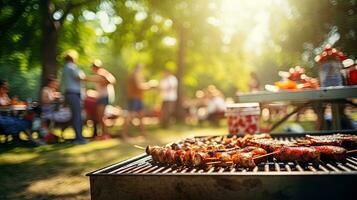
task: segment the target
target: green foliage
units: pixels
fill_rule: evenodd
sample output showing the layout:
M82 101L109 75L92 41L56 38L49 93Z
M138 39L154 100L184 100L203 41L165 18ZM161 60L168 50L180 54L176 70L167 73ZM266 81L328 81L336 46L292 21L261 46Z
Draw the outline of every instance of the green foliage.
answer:
M219 0L137 0L77 0L73 1L57 0L49 0L52 6L52 12L67 14L59 31L59 39L57 49L57 61L60 73L63 63L63 52L72 47L80 52L79 65L86 73L90 74L90 63L95 58L102 59L105 67L117 77L118 81L116 88L117 105L126 106L126 78L137 62L145 63L145 79L161 79L163 68L177 69L180 30L185 32L184 44L185 50L184 95L191 98L197 90L213 84L223 91L226 96L234 96L237 89L247 91L247 83L250 71L257 71L260 80L263 84L278 81L277 70L284 70L296 65L302 65L306 67L310 75L316 75L313 58L323 45L329 41L332 35L337 33L340 37L335 46L340 47L348 56L356 58L356 47L356 1L322 0L314 1L304 0L272 1L261 8L253 2L234 2L232 6L241 6L252 10L248 16L238 12L234 15L241 24L232 24L233 29L228 42L224 39L226 33L221 25L207 22L218 19L227 13L221 10L224 2ZM42 60L43 28L43 1L34 0L22 1L5 0L0 2L0 77L10 81L12 95L17 95L24 100L29 96L35 98L38 94ZM247 46L247 42L260 19L255 18L255 13L262 10L268 12L269 23L268 38L256 47L260 51L254 52L255 46ZM157 91L149 91L145 101L152 106L160 102ZM69 5L73 7L69 13L64 13ZM24 87L22 80L28 83ZM228 18L228 23L235 20Z

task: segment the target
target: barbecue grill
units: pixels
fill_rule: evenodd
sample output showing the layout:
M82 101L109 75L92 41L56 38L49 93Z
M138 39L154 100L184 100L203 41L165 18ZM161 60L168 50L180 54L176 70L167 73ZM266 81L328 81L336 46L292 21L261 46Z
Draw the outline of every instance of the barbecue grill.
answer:
M345 162L323 161L316 163L284 162L279 162L272 158L266 162L258 164L254 169L247 169L236 167L213 167L206 169L167 166L158 164L153 162L150 156L143 154L131 159L89 173L92 199L209 199L327 199L354 199L357 195L357 154L349 155ZM281 134L276 136L272 135L274 139L279 140L293 141L304 137L304 134Z

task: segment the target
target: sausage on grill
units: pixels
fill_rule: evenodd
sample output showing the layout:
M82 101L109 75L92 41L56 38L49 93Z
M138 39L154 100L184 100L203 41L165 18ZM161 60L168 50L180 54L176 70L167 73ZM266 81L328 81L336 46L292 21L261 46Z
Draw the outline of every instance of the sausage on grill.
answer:
M330 146L324 145L326 146L315 146L314 148L320 153L321 159L325 160L331 160L338 161L345 160L347 156L347 150L344 148L336 146Z
M279 149L278 149L276 154L274 155L278 160L286 162L294 161L309 162L315 162L320 160L320 154L315 148L311 147L303 147L295 146L291 147L287 146L284 146Z

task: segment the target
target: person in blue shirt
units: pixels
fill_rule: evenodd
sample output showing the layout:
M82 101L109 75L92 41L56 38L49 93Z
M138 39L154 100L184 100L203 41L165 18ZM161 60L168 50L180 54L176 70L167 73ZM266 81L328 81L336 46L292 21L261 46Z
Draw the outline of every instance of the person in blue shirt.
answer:
M65 62L63 71L62 75L63 87L64 85L65 99L66 103L69 105L72 115L72 125L75 131L76 138L74 142L76 144L86 144L87 142L82 135L82 123L81 92L81 81L85 81L85 74L78 68L76 64L78 57L78 52L74 50L68 50L65 55Z

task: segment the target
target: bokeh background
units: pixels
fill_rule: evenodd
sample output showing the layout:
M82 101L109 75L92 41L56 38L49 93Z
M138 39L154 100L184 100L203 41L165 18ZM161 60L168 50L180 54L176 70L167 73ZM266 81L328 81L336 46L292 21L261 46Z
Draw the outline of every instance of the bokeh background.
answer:
M60 77L63 66L63 54L68 49L76 49L80 54L78 65L86 74L91 74L91 62L96 58L103 60L104 67L117 77L115 106L126 108L126 79L137 63L145 64L144 72L146 80L162 78L165 67L175 74L179 82L179 100L194 98L196 92L212 84L222 91L225 97L234 97L237 92L249 92L248 83L250 72L256 72L262 85L271 84L280 79L277 72L298 65L305 67L308 75L316 78L318 70L314 58L326 44L331 44L350 58L357 59L357 0L351 0L15 0L0 0L0 79L8 79L10 87L10 96L18 96L20 100L26 101L39 100L40 89L44 79L49 74L56 74ZM133 145L163 144L190 136L227 134L226 126L214 127L204 125L190 125L175 124L168 130L161 129L156 125L148 125L148 137L143 140L125 142L116 138L104 141L93 141L86 145L78 146L64 142L37 147L0 144L0 199L90 199L89 182L86 173L144 152L133 147ZM147 110L151 110L160 105L161 101L157 90L146 91L144 100ZM307 130L312 130L317 119L306 114L300 124ZM110 132L119 136L121 126L112 126ZM63 136L73 136L73 131L69 128ZM85 126L84 135L91 131ZM131 133L133 137L137 134L137 130Z
M40 1L36 0L17 1L5 0L1 2L0 23L0 78L8 79L11 87L10 92L14 93L24 100L29 97L37 100L42 79L51 73L60 74L63 66L62 52L70 48L80 51L79 66L89 74L91 61L95 58L104 60L104 66L116 76L120 83L116 85L116 104L122 106L126 104L125 81L127 76L136 63L140 62L146 65L145 72L146 77L151 79L160 78L163 69L167 68L175 72L183 89L182 96L192 97L197 90L214 83L226 96L234 96L236 91L248 91L247 83L250 71L256 71L262 84L271 83L279 79L277 72L298 65L304 66L312 77L317 71L313 58L317 55L328 42L341 50L350 58L355 58L357 54L355 47L357 43L356 27L357 19L356 10L357 4L355 0L257 0L253 1L237 0L169 0L165 1L157 0L100 0L75 0L71 1L51 0ZM154 106L160 103L157 92L147 92L145 101L148 106Z

